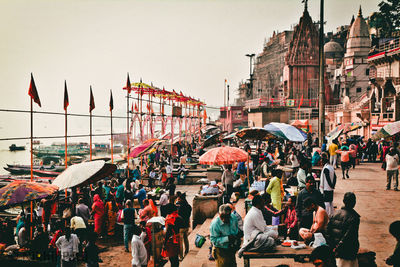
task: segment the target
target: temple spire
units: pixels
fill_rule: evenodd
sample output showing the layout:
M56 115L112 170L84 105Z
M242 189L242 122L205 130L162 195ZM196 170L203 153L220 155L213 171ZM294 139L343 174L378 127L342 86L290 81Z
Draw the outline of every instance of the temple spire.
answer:
M362 9L360 4L358 15L360 18L362 15Z
M308 7L308 0L302 0L302 3L304 3L304 11L307 11Z

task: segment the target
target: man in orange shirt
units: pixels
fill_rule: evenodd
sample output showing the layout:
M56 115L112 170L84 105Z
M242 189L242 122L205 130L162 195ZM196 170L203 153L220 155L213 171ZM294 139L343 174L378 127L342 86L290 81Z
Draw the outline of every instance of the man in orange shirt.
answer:
M347 146L342 146L341 149L335 152L341 155L341 165L343 177L344 180L345 178L345 171L346 173L346 177L349 178L349 170L351 166L350 163L350 155L355 151L349 149Z

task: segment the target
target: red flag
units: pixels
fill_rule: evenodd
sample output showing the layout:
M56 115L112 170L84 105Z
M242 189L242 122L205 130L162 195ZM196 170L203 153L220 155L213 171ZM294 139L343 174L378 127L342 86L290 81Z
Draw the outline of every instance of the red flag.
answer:
M110 103L109 101L110 113L112 111L114 107L113 100L112 90L110 90Z
M64 89L64 109L66 112L68 105L69 107L69 100L67 88L66 82L65 80Z
M136 113L137 111L138 113L138 108L136 102L135 104L135 109L134 107ZM133 107L133 104L132 105Z
M303 104L303 94L302 94L299 104L298 109L300 109L300 108Z
M146 106L148 111L150 111L150 104L148 102Z
M89 109L90 113L95 107L95 104L93 95L92 91L92 87L90 85L90 104Z
M134 109L133 108L133 104L132 102L131 109L131 113L133 113ZM135 107L136 109L136 105L135 103Z
M130 80L129 76L129 72L127 75L127 82L126 87L128 91L129 95L130 94L132 89Z
M36 87L32 73L31 74L31 78L30 85L28 93L29 95L33 100L36 103L41 107L41 103Z

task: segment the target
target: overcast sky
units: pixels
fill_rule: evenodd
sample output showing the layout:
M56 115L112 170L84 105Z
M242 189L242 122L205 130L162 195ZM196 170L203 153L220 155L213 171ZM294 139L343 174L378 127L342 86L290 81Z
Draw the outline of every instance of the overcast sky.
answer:
M265 39L271 36L274 30L281 31L289 29L298 22L303 10L302 0L181 0L145 1L123 0L1 0L0 5L0 86L2 94L0 108L29 108L28 88L31 71L33 73L42 103L42 111L62 111L63 83L67 80L69 91L71 112L87 112L89 103L89 85L92 85L96 104L95 114L108 114L109 89L113 89L116 111L124 112L125 108L124 93L121 88L126 83L126 72L130 73L131 81L137 81L142 77L144 81L169 90L173 89L203 100L210 105L217 106L223 104L224 79L226 78L232 89L236 89L240 81L249 77L249 62L246 53L261 53ZM349 23L352 15L356 15L361 3L365 17L378 9L376 0L325 0L326 31L335 30L338 26ZM319 0L309 0L309 9L313 20L319 20Z

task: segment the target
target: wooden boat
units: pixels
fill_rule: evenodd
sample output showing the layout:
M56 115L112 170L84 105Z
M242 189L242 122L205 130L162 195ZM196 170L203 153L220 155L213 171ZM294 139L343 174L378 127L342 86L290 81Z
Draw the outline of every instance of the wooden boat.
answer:
M25 146L18 146L15 144L11 144L13 145L9 146L9 150L12 151L20 151L25 150Z
M53 165L34 165L33 168L35 170L44 170L57 172L61 172L65 170L65 166ZM8 164L7 163L7 167L10 168L17 168L26 169L30 171L31 166L30 165Z

